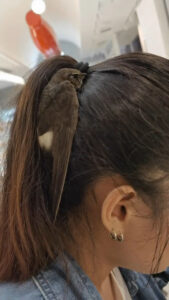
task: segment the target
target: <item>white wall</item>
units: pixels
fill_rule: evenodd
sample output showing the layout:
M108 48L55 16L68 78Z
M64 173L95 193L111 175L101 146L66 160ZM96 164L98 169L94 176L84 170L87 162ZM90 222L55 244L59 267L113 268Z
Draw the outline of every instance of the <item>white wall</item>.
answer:
M165 57L169 58L169 25L165 6L163 0L142 0L138 7L137 8L137 14L139 22L139 30L140 38L142 45L144 51L159 55Z

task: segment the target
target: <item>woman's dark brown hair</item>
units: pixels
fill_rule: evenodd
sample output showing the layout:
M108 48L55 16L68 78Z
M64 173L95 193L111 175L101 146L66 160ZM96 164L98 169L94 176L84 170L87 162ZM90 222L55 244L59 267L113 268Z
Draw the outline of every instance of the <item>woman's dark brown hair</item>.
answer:
M62 236L63 228L65 228L66 216L77 207L80 207L86 187L99 177L108 174L119 174L125 178L152 209L154 218L160 217L168 202L169 146L169 60L149 54L134 53L113 58L102 63L89 68L87 78L82 89L78 94L79 104L79 117L60 206L56 222L53 219L52 203L49 195L51 157L44 155L39 146L37 136L37 116L38 106L42 92L54 73L63 68L76 68L76 61L69 57L56 57L44 61L32 74L28 80L18 100L15 116L11 129L6 158L5 170L0 213L0 281L17 281L26 280L43 268L64 248ZM65 159L62 150L59 155L61 160ZM58 169L58 175L62 171Z

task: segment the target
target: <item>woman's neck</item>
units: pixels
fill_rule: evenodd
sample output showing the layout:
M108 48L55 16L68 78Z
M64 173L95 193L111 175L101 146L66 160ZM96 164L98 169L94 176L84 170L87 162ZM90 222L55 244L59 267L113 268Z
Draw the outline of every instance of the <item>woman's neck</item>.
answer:
M105 299L116 299L113 298L112 286L110 278L110 273L114 266L106 260L106 256L104 252L106 245L97 243L93 243L91 239L83 233L83 235L78 232L77 236L74 231L74 240L76 243L65 243L65 249L77 262L80 266L84 272L90 279L93 283L104 300ZM112 298L105 297L106 294L112 295Z

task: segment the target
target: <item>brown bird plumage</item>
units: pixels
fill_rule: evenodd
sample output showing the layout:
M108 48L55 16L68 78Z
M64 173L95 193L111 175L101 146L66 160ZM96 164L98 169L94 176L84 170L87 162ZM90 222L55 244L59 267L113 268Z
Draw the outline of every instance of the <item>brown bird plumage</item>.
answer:
M45 151L50 152L53 158L53 164L51 188L52 197L55 204L54 211L55 209L55 216L54 220L56 220L63 190L66 175L72 146L73 139L76 129L78 118L78 111L79 103L77 95L77 92L81 87L86 74L82 73L75 69L65 68L58 71L51 79L42 93L39 106L38 115L38 139L40 147Z

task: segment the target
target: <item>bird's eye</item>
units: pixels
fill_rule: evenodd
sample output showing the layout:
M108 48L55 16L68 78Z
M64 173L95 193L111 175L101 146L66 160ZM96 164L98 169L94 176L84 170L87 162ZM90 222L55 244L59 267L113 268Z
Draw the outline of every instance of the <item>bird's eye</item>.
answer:
M77 78L78 80L79 74L73 74L73 76L76 80Z

